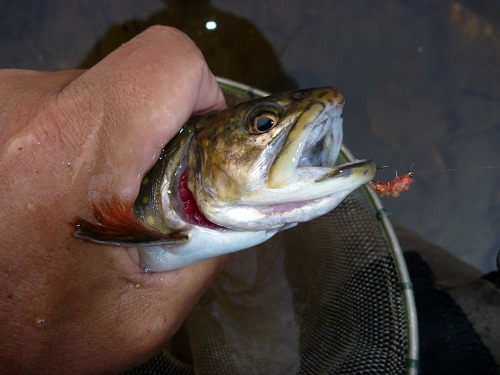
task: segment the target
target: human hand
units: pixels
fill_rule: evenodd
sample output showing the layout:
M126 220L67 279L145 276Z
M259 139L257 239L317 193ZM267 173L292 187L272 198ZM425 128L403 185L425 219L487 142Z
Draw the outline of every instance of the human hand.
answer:
M144 273L138 262L138 250L93 244L74 237L71 222L76 216L89 217L89 202L116 196L133 201L137 195L142 177L154 163L163 147L194 112L203 112L224 106L224 99L200 52L186 36L171 28L153 27L122 46L90 70L50 73L16 70L0 70L0 171L1 175L0 278L0 373L96 373L121 371L152 356L176 330L189 310L222 267L222 258L207 260L182 269L158 274Z

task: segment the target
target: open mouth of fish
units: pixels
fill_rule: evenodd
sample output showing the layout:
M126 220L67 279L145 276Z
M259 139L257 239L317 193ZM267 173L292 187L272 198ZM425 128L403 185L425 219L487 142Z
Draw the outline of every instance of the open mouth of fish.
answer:
M342 130L341 105L328 105L316 101L297 121L279 142L281 148L268 165L267 180L253 190L242 193L238 200L227 204L214 207L197 201L187 185L187 171L183 172L186 176L179 179L179 195L182 201L185 219L192 224L214 229L259 230L268 228L285 227L291 223L303 222L332 210L351 192L358 187L373 179L377 167L371 160L360 160L336 166L342 139ZM265 223L259 222L259 217L265 218Z
M253 199L248 199L246 204L294 204L298 206L308 203L312 200L327 198L338 193L349 191L371 180L375 174L376 168L375 164L368 160L360 160L340 165L335 165L341 148L342 133L340 112L336 106L326 110L319 104L315 104L308 112L308 116L302 116L289 134L285 145L271 167L268 183L270 188L262 191ZM310 123L308 119L316 114L316 119Z

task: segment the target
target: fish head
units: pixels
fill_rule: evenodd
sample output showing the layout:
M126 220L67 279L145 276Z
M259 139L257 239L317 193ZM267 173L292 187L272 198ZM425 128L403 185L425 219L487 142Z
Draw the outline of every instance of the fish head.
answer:
M256 231L285 228L296 223L310 220L333 209L354 189L374 178L376 164L366 160L342 165L336 165L342 141L342 110L345 97L337 90L330 87L312 89L291 91L239 104L219 112L204 116L196 120L196 130L188 152L189 189L195 197L198 207L209 221L226 228L243 231Z

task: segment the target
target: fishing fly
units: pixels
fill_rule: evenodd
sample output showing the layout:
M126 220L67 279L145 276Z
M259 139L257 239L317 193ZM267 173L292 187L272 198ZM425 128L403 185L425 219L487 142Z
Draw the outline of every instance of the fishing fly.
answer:
M366 186L376 193L380 196L383 197L389 196L396 197L403 191L409 190L410 186L414 181L412 176L416 173L446 172L452 172L483 169L496 169L500 168L500 165L494 165L473 167L457 168L453 168L438 170L425 170L413 171L413 164L411 170L403 176L398 176L397 173L395 178L387 182L380 182L373 180L366 183ZM382 166L378 166L377 169L383 169L389 167L384 165Z
M398 197L401 192L404 191L409 190L410 186L413 182L413 171L410 170L408 173L402 176L396 176L393 180L386 182L380 182L372 180L366 184L368 188L375 192L382 197L390 196L394 197ZM377 169L385 168L388 166L378 166Z

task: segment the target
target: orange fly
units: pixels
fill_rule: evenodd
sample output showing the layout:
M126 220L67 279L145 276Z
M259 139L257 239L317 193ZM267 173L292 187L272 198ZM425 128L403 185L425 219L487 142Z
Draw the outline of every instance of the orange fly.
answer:
M368 187L382 197L388 196L397 197L403 191L408 190L410 186L413 182L413 172L411 171L401 177L397 176L392 180L387 182L383 182L371 181L366 184ZM381 166L377 169L385 168L387 166Z

